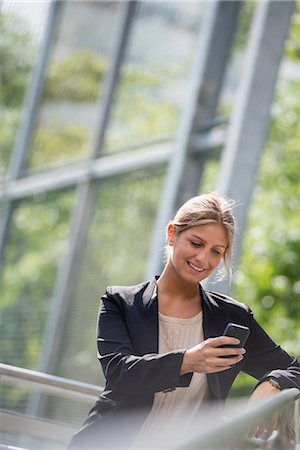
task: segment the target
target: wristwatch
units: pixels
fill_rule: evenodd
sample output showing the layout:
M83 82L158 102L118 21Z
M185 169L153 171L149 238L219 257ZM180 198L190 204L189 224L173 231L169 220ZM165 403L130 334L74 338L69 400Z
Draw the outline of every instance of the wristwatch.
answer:
M280 386L277 380L273 379L274 378L269 378L267 381L274 387L278 389L279 390L281 390Z

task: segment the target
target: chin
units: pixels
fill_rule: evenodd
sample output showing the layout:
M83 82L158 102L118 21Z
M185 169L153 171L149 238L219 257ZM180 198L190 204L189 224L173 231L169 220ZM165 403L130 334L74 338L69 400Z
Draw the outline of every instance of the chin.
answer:
M204 280L206 277L207 279L207 275L196 275L188 274L184 276L181 276L182 279L188 283L193 284L197 284Z
M204 275L201 277L199 277L197 282L199 283L206 279L209 275Z

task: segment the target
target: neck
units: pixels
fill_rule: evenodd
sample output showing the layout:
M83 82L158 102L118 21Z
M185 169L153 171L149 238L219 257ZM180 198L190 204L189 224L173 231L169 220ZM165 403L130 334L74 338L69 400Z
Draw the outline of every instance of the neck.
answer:
M180 299L186 301L192 300L199 297L199 283L189 283L179 278L169 260L157 282L158 287L160 294L170 297L174 299Z

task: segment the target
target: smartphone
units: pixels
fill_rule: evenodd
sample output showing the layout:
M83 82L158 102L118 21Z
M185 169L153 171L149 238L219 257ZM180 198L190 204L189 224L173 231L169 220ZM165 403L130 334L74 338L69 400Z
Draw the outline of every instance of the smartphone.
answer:
M250 333L250 329L246 326L241 325L234 323L228 323L224 331L223 335L225 336L234 337L240 340L240 343L235 345L222 345L221 348L234 348L238 347L242 348L245 344ZM230 355L229 355L227 356L222 356L226 358L230 357Z

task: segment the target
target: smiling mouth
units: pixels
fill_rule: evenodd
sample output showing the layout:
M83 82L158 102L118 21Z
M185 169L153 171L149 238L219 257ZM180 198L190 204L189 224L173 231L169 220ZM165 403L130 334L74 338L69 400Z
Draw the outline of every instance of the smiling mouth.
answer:
M201 273L205 271L205 269L201 268L196 266L190 262L187 262L189 266L190 267L195 271L199 273Z

